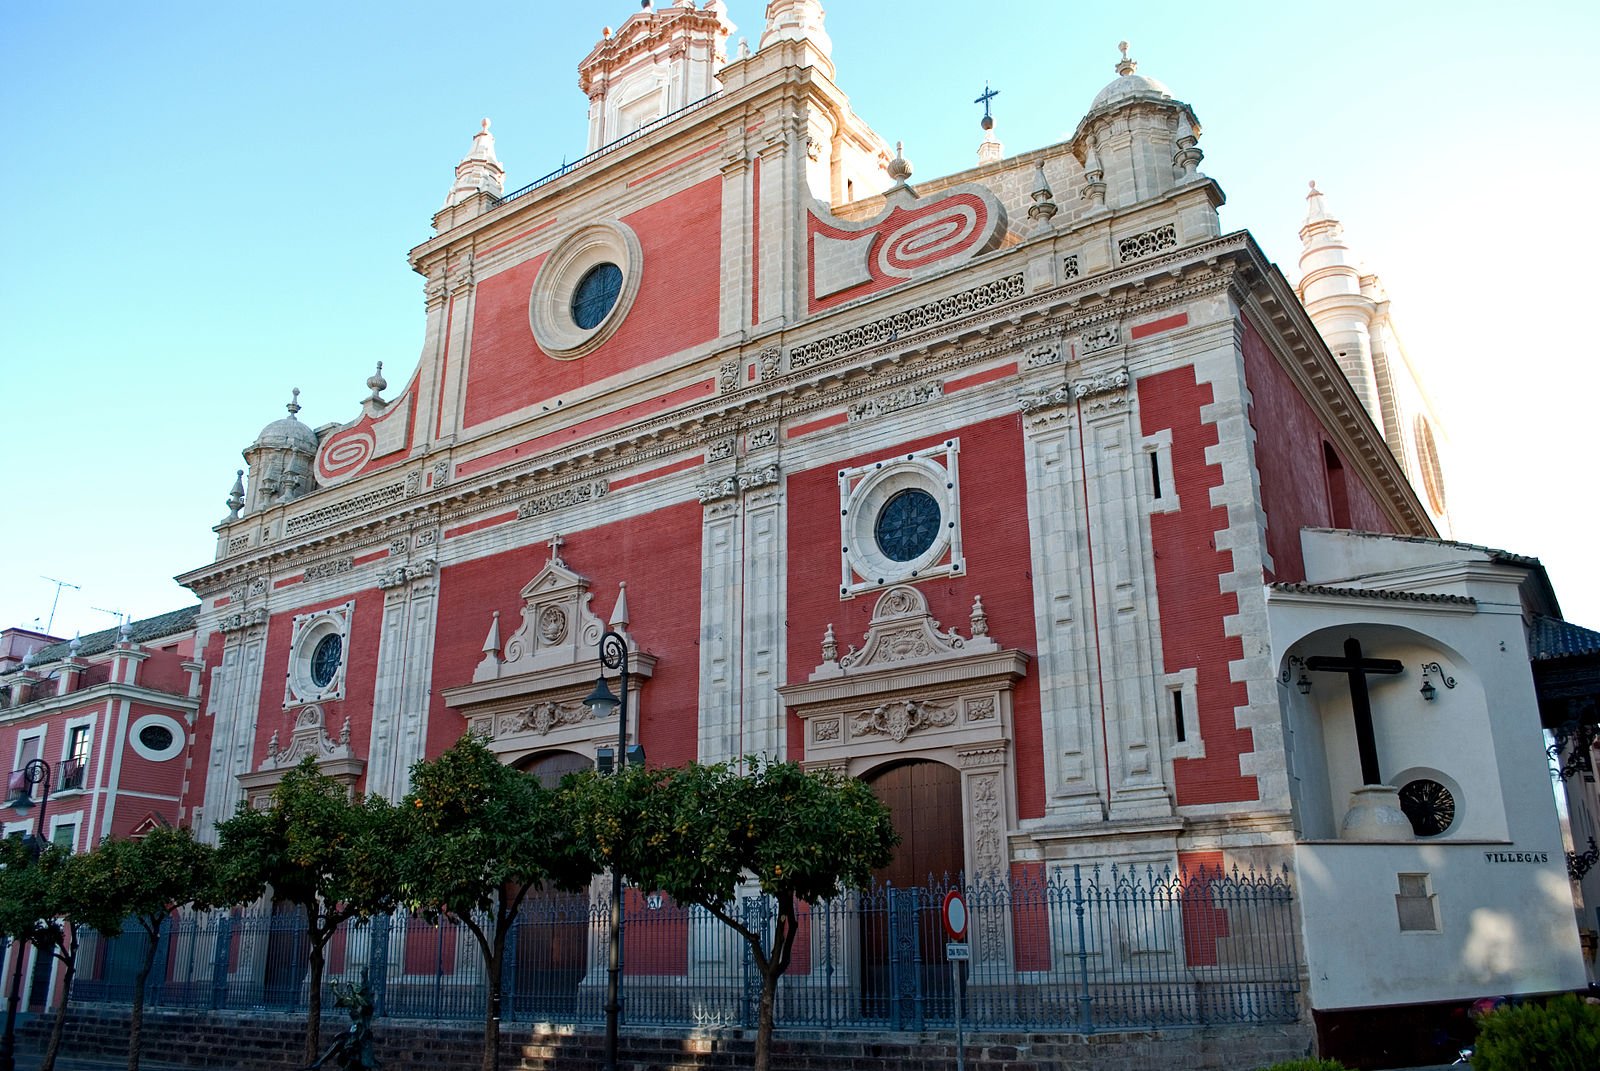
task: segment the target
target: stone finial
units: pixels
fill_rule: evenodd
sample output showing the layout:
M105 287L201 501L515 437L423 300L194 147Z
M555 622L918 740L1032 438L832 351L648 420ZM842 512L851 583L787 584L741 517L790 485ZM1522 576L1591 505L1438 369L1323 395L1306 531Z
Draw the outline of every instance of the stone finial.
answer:
M292 389L292 393L291 402L286 405L286 409L290 417L297 419L296 415L302 408L298 402L298 398L301 392L299 388L297 387Z
M838 646L832 623L829 622L822 643L823 662L828 663L836 663L838 659Z
M238 519L245 502L243 480L244 470L240 469L236 471L236 479L225 503L230 511L227 520L234 520Z
M1137 61L1132 60L1128 54L1129 42L1125 40L1118 43L1121 58L1115 67L1117 75L1125 77L1131 75L1137 70Z
M629 623L629 615L626 592L626 581L619 582L619 593L616 605L610 619L609 624L613 629L620 631L626 631Z
M736 54L737 59L742 60L750 58L751 52L747 38L741 36L739 39Z
M546 544L550 554L549 561L553 564L566 567L561 555L561 548L566 544L558 530Z
M899 185L905 185L913 172L913 164L903 156L903 142L897 141L895 157L887 164L888 175Z
M382 374L383 363L379 361L376 365L376 372L365 381L371 393L368 400L377 403L383 403L381 395L388 385Z
M1081 198L1089 202L1093 208L1105 208L1106 184L1104 180L1104 170L1099 157L1095 143L1091 140L1088 144L1084 164L1084 185L1081 191Z
M1058 207L1052 200L1053 195L1045 174L1043 162L1039 161L1035 168L1034 181L1030 196L1034 203L1028 208L1028 214L1031 219L1041 223L1048 223L1058 211Z
M995 135L992 126L992 119L991 124L986 130L985 135L978 148L977 153L980 165L996 162L1004 158L1003 145Z
M1197 146L1199 131L1192 125L1187 109L1180 108L1175 139L1175 151L1173 157L1176 179L1181 182L1195 178L1198 174L1197 168L1205 154Z
M267 746L267 755L269 759L276 758L280 749L279 736L279 732L276 728L269 739Z
M494 137L490 132L490 119L484 118L467 154L457 165L455 182L447 195L444 207L448 208L465 202L477 194L485 193L497 198L503 193L505 170L496 157Z
M502 644L500 632L500 611L494 611L491 626L481 649L486 655L497 656Z
M351 732L350 718L347 716L344 720L339 734L338 741L341 746L348 746L350 742Z
M69 643L69 657L74 658L78 657L82 645L81 634L75 633L74 637Z
M118 630L118 642L121 644L130 644L132 641L132 626L130 620L124 620Z
M988 618L981 600L981 596L975 596L970 618L971 636L976 637L988 636Z

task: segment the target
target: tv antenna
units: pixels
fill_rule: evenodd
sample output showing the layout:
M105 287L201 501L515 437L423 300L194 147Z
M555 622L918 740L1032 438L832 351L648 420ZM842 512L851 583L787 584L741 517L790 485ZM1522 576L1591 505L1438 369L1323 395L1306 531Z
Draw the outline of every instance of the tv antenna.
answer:
M79 585L41 575L40 578L57 585L50 614L44 630L49 635L53 626L53 621L62 588L71 588L75 590L82 590Z

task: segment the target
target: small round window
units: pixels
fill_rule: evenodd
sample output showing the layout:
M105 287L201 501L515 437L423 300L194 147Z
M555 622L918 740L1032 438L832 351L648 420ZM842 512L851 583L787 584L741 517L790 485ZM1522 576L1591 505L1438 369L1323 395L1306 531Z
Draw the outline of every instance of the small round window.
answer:
M325 636L317 643L313 651L310 667L311 680L317 688L326 688L333 682L339 669L342 653L342 637L336 632Z
M1420 837L1434 837L1445 833L1454 824L1456 813L1456 803L1453 795L1447 787L1439 782L1428 778L1420 778L1408 782L1399 791L1399 802L1416 835Z
M184 727L171 717L161 714L147 714L135 720L130 729L129 744L134 752L146 760L157 762L173 759L181 753L186 739Z
M941 509L934 497L920 488L909 488L897 492L884 504L877 517L874 527L874 536L880 550L889 560L906 563L919 557L932 547L940 532Z
M164 725L156 723L147 725L139 732L138 737L141 744L152 751L165 751L171 747L175 739L171 729Z
M587 331L597 327L615 306L622 289L623 277L621 269L615 264L607 262L596 265L583 276L574 291L571 303L572 318L579 328Z

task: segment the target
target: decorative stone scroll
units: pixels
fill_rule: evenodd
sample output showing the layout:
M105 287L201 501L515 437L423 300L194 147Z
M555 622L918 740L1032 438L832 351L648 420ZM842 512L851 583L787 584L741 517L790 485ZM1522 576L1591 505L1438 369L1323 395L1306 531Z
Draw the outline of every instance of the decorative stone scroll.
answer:
M280 748L279 733L275 730L267 745L267 754L258 768L262 770L291 768L307 757L321 759L349 759L354 757L350 742L350 723L347 717L336 738L328 734L325 727L325 713L320 705L312 704L301 708L296 714L288 746Z
M941 379L924 384L910 384L882 394L866 398L852 404L848 412L848 420L855 422L882 416L917 406L944 397L944 384Z
M225 633L240 631L248 628L265 625L268 618L268 612L263 606L223 615L219 620L218 628Z
M712 483L699 485L696 495L703 506L726 499L732 498L750 491L778 484L781 480L781 470L777 464L769 464L755 469L739 471Z
M852 731L857 736L879 734L888 736L901 743L913 732L923 728L948 726L956 720L958 711L956 703L945 701L930 701L922 702L902 700L882 704L857 714L852 722Z
M391 569L380 571L378 578L379 587L385 589L397 588L434 575L437 571L437 561L431 558L401 565Z

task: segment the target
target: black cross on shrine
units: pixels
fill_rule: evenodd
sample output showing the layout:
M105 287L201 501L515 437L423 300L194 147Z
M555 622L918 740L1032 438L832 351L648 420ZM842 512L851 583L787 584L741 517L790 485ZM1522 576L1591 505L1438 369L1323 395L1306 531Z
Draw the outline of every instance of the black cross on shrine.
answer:
M990 118L990 101L999 95L999 91L990 89L986 82L984 93L975 99L973 103L982 103L985 109L984 118Z
M1383 784L1379 770L1367 675L1395 675L1403 672L1402 663L1396 660L1363 658L1359 641L1352 637L1344 642L1344 658L1332 656L1310 656L1304 662L1306 670L1344 673L1348 676L1363 783L1367 785Z

